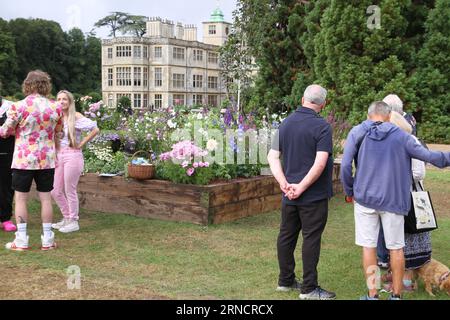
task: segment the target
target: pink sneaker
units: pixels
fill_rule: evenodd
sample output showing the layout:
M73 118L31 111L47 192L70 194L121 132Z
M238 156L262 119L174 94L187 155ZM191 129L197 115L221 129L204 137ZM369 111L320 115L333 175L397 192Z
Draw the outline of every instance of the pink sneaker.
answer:
M4 222L2 225L5 232L15 232L17 231L17 227L10 221L6 221L8 222Z

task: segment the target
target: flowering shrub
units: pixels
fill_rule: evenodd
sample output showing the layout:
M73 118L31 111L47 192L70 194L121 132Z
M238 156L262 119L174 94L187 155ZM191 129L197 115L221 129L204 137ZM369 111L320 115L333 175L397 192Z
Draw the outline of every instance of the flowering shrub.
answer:
M85 172L90 173L103 173L116 174L124 171L127 160L126 155L122 152L118 152L114 153L111 146L106 146L98 145L92 144L94 145L89 145L87 149L84 154L85 158Z
M190 141L184 141L174 144L171 151L161 155L160 159L162 162L158 168L158 174L161 178L172 181L176 183L204 185L208 184L214 177L214 173L209 163L203 161L203 158L208 155L208 152L203 150Z

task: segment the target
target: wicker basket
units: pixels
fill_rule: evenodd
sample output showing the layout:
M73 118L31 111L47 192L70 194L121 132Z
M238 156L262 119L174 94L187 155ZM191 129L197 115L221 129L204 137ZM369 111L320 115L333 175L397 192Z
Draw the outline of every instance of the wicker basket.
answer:
M148 156L148 153L144 151L137 151L132 157L131 161L128 165L128 176L131 178L138 180L148 180L153 178L155 174L155 166L153 165L133 165L132 162L136 157L136 155L143 153L147 154Z

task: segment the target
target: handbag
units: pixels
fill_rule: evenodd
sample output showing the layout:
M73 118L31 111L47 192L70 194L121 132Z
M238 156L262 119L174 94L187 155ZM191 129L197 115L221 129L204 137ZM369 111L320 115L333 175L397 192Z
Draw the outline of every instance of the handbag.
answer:
M412 234L418 234L432 231L438 229L438 226L434 208L432 202L429 192L423 190L423 188L419 182L419 188L417 188L416 184L413 180L413 190L411 194L412 203L410 211L405 219L405 233Z

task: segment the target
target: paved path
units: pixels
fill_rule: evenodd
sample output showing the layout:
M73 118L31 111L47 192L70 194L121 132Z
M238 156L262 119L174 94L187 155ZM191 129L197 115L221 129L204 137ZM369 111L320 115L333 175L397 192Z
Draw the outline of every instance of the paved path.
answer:
M437 151L450 152L450 145L431 144L430 144L427 146L431 149L429 150Z

